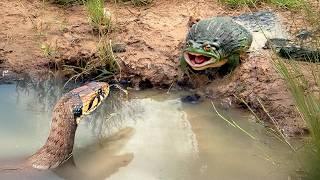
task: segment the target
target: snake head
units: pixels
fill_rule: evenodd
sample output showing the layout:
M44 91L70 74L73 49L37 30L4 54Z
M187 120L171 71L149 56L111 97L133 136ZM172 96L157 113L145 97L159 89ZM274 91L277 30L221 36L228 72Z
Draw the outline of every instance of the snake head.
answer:
M85 90L83 94L80 94L80 98L81 98L83 104L82 113L83 115L89 114L96 109L107 96L108 96L109 92L109 84L104 82L91 82L86 85L87 89L88 90Z
M108 96L110 87L108 83L102 82L92 82L80 87L73 90L72 89L72 94L77 95L78 99L77 102L73 103L73 107L72 109L74 116L77 120L77 124L79 123L81 118L83 115L87 115L94 111L102 102Z

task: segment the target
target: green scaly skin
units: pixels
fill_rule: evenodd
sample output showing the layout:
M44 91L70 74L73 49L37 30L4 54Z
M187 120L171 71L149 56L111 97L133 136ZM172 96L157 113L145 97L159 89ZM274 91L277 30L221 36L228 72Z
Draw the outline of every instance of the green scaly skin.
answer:
M189 31L186 39L186 43L185 47L183 51L183 55L180 61L181 66L189 65L193 70L204 70L208 68L216 68L221 66L226 65L229 71L233 70L239 63L240 59L240 54L244 53L248 50L251 45L252 41L252 36L250 32L238 23L234 22L231 18L227 17L215 17L208 19L202 20L192 26ZM196 58L198 61L197 63Z

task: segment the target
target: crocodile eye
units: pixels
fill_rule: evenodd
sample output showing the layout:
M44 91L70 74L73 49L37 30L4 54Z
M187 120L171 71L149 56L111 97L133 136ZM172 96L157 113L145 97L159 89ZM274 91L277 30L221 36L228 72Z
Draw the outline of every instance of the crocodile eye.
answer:
M211 50L211 46L209 45L204 45L203 48L205 51L210 51Z

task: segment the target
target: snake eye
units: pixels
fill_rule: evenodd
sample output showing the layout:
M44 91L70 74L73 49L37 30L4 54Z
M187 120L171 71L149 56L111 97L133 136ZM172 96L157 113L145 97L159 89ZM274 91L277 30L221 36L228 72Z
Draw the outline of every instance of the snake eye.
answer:
M106 97L105 96L105 93L101 90L103 89L98 89L97 93L99 97L100 96L102 98Z
M102 95L103 94L102 89L98 89L98 92L96 92L100 95Z

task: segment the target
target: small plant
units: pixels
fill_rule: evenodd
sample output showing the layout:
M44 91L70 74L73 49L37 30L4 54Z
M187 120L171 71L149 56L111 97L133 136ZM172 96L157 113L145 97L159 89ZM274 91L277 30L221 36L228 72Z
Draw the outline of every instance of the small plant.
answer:
M108 13L105 9L105 7L104 0L87 0L86 2L84 1L88 14L89 18L89 20L94 29L99 31L100 34L104 34L110 30L111 26L111 16L109 11Z
M64 21L57 21L58 27L59 27L59 31L64 32L66 32L68 29L68 23L66 19L62 20Z
M54 48L51 44L45 43L44 42L41 46L41 48L42 52L45 57L50 58L55 57L53 56L57 55L57 51L55 47Z

